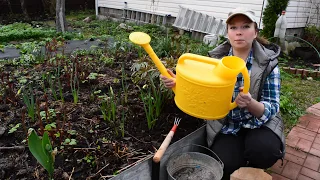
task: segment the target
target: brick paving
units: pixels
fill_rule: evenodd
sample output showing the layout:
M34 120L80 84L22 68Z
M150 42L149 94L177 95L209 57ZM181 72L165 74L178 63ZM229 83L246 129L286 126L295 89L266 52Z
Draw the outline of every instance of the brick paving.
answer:
M286 154L283 163L280 159L271 169L271 173L270 173L274 180L320 180L320 103L319 103L312 106L307 109L308 114L305 115L299 118L299 122L289 133L286 139Z

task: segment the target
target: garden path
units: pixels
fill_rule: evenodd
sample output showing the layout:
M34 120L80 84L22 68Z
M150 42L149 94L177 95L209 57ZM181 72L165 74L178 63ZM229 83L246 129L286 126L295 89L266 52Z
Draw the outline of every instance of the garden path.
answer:
M307 109L308 114L305 115L299 118L299 122L289 133L286 139L286 154L283 163L280 159L271 169L271 175L274 180L320 180L320 102Z

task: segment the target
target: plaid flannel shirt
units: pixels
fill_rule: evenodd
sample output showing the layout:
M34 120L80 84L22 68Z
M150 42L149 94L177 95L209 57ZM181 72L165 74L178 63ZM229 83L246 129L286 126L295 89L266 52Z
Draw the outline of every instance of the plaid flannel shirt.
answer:
M258 128L269 120L273 116L279 111L280 105L280 71L277 65L272 72L267 76L262 92L260 102L264 104L264 112L261 118L254 117L246 108L241 109L237 107L229 112L227 119L228 119L226 123L220 131L224 134L232 134L236 135L238 131L239 131L241 127L246 128L252 128L250 129ZM238 94L240 93L239 88L243 86L243 79L242 74L239 74L237 78L237 82L236 82L232 99L234 101ZM246 65L250 76L251 73L251 68L253 60L253 53L252 48L246 60ZM229 52L229 56L233 55L231 47Z

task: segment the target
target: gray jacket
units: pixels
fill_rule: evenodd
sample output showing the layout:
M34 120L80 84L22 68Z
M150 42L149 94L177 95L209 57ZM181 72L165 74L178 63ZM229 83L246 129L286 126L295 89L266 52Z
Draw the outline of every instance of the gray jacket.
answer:
M271 73L273 69L277 66L278 62L277 58L280 53L280 47L272 43L268 46L264 46L255 40L253 43L253 53L254 59L251 70L250 81L250 89L249 91L253 98L259 101L261 97L262 88L267 76ZM285 150L285 136L283 132L284 131L284 127L282 119L279 112L278 114L270 119L267 123L263 125L269 128L281 139L282 143L282 152L284 156ZM217 133L219 133L225 121L225 118L223 119L211 121L207 121L206 132L207 130L207 142L209 147L211 147L214 139ZM230 43L227 41L209 52L209 56L215 58L220 59L225 56L227 56L231 47Z

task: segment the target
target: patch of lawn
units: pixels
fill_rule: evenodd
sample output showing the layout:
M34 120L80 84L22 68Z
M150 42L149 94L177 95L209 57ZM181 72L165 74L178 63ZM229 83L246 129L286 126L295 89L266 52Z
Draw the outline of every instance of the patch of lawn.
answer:
M320 93L319 89L320 85L320 80L310 80L302 79L294 75L291 75L281 70L281 75L282 79L281 84L281 111L285 124L285 129L287 134L291 129L298 121L299 117L306 113L306 109L314 104L320 102Z

